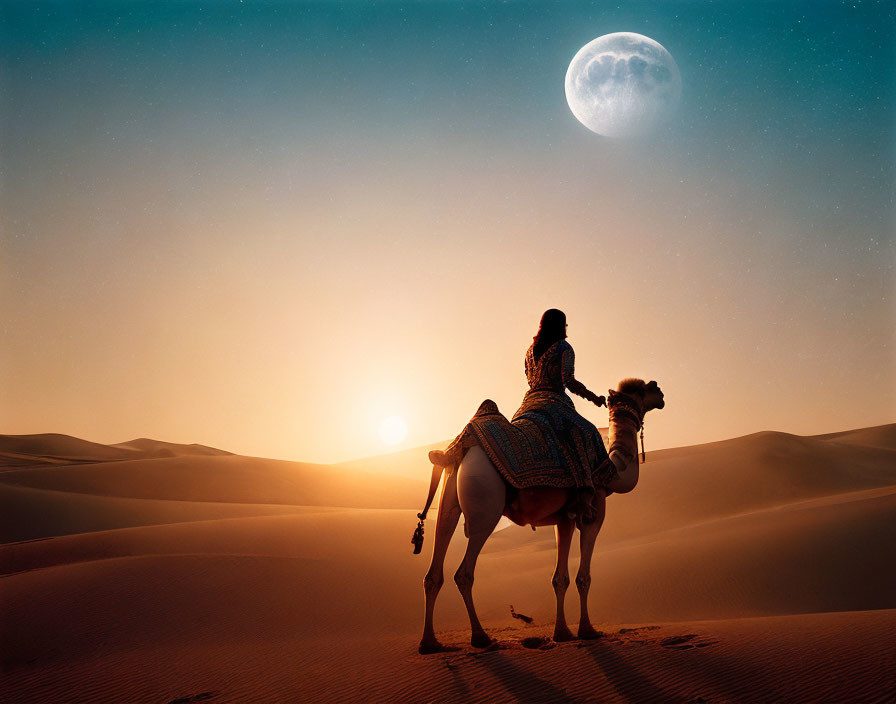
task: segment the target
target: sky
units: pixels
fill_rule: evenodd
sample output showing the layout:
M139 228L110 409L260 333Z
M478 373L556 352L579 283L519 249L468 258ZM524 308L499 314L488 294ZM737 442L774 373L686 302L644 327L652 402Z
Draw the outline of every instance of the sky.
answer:
M0 10L0 432L13 434L59 432L109 444L139 437L212 445L243 454L317 462L336 462L453 438L486 397L511 417L527 389L522 360L545 308L565 310L579 379L599 394L630 375L659 381L668 403L646 419L648 449L702 443L764 430L815 434L896 421L896 209L896 11L888 2L375 2L49 3L7 1ZM648 35L672 53L682 78L681 106L664 128L639 140L613 140L588 131L570 112L563 89L566 70L577 50L596 37L620 30ZM385 445L378 428L388 415L405 419L409 434L395 449ZM600 427L607 424L607 411L577 398L577 409Z

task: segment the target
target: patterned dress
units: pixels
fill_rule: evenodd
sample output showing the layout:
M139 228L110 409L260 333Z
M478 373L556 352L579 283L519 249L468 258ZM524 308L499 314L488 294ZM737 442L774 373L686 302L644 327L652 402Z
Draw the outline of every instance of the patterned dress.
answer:
M531 346L525 356L525 371L530 388L510 422L491 400L484 401L468 424L446 450L444 460L458 464L466 448L479 444L493 463L511 485L517 488L544 486L568 488L604 486L611 477L603 476L607 469L597 470L608 456L598 430L591 422L579 415L565 389L592 401L598 398L574 377L574 351L567 341L562 340L555 343L536 361Z

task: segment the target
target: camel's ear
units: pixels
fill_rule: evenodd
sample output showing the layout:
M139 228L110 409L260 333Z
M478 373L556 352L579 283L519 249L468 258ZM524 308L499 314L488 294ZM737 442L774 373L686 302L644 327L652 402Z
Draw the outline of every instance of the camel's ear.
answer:
M611 398L613 396L617 393L616 391L612 389L608 389L608 394Z

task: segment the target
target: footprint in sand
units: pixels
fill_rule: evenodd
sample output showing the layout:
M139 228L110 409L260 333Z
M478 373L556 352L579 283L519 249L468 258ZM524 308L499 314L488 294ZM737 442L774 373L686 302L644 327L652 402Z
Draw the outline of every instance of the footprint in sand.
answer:
M521 642L524 648L530 649L545 650L552 649L558 645L551 639L546 637L529 637L523 639Z
M665 638L660 641L660 645L666 648L680 650L708 647L718 641L704 640L697 642L693 640L699 637L695 634L685 634L687 635L673 636Z
M175 699L170 701L168 704L192 704L207 701L213 698L218 692L204 692L194 695Z
M618 631L618 633L623 634L627 633L640 631L645 630L658 630L661 626L642 626L644 627L639 627L623 628Z

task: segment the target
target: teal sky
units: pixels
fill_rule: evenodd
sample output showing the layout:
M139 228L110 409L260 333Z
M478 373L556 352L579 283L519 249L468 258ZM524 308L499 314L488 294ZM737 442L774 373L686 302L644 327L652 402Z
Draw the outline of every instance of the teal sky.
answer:
M766 429L823 432L896 420L894 169L896 162L896 15L890 2L398 3L173 2L59 3L5 2L0 10L0 176L0 313L4 322L0 423L3 433L64 432L107 443L139 436L212 444L251 454L328 461L385 451L374 430L383 413L407 418L409 446L451 437L486 396L510 416L522 396L522 356L545 307L566 309L583 382L599 391L630 374L658 379L671 403L654 425L654 445L688 444ZM618 30L646 34L664 45L678 63L683 86L680 110L666 128L645 142L619 142L593 135L572 117L562 83L570 58L590 39ZM600 426L606 411L582 409Z

